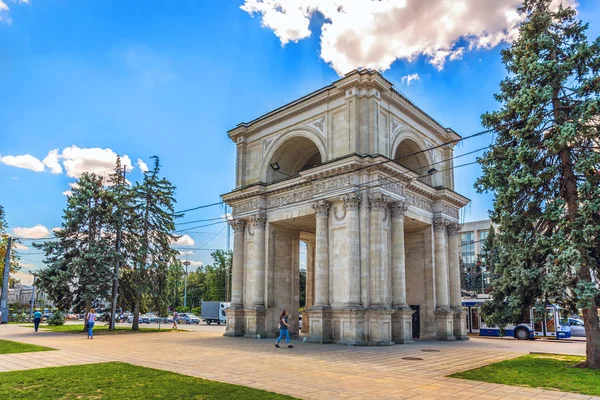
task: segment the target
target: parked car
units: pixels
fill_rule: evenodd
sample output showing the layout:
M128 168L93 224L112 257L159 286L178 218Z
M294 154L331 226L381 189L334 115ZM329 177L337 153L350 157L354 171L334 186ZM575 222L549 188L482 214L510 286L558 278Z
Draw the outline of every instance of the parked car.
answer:
M575 318L570 318L568 319L571 332L571 336L574 337L585 337L586 335L585 330L584 323L581 319Z
M150 320L148 316L146 315L141 315L139 318L139 323L143 323L150 324ZM127 320L128 323L133 323L133 315L130 315Z
M302 329L303 325L302 319L302 315L300 312L299 317L299 329Z
M147 313L146 315L151 323L156 322L158 322L158 318L156 314L154 313Z
M184 314L181 314L180 313L179 318L181 322L185 322L187 324L193 324L191 323L199 324L200 322L200 318L193 314L189 314L188 313Z

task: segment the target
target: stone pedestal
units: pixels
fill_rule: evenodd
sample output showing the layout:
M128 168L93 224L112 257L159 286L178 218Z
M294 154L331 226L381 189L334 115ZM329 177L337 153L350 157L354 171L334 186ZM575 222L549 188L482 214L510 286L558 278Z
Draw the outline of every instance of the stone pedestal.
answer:
M251 309L244 310L245 328L245 332L244 337L257 338L263 338L267 337L267 333L265 329L266 312L266 308L258 306Z
M339 321L339 326L340 328L338 344L346 345L359 346L366 345L365 336L365 309L361 308L349 308L335 311L335 316Z
M453 320L454 335L457 340L470 340L467 333L466 318L466 313L462 308L454 309Z
M331 309L327 306L314 306L308 311L310 320L309 331L309 337L307 341L311 343L331 343Z
M444 309L438 309L435 311L436 321L436 339L439 340L449 341L456 340L454 329L454 312L450 309L442 308Z
M226 309L227 320L225 336L244 336L244 311L242 305L233 305Z
M404 344L413 342L412 333L413 335L412 328L412 315L416 312L408 307L400 307L395 309L392 315L392 339L395 344Z
M375 308L371 308L366 313L368 341L367 345L376 346L387 346L394 345L392 338L392 318L393 310L389 309Z
M302 327L301 332L305 334L308 334L310 331L310 318L309 314L306 310L302 312Z

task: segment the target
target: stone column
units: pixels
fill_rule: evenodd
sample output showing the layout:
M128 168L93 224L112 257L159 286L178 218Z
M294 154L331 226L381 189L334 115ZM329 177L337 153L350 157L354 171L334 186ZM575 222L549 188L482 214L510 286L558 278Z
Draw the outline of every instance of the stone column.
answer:
M451 223L448 227L448 256L449 276L450 298L450 306L454 314L453 316L454 334L457 340L468 340L466 328L466 314L463 309L462 304L461 288L460 275L461 275L459 259L459 233L461 229L460 225L456 223Z
M412 315L414 311L407 305L406 296L405 254L404 233L404 214L408 210L404 201L395 202L390 205L392 224L392 305L394 312L392 315L392 340L396 343L412 343Z
M234 231L234 245L232 265L232 291L231 306L226 310L227 316L227 320L225 336L244 336L243 286L244 276L244 254L245 228L246 224L244 220L240 219L228 221Z
M310 325L309 329L310 333L309 342L326 343L331 341L330 326L329 279L329 245L328 241L329 231L329 215L330 203L324 199L313 203L312 207L316 212L315 267L315 284L314 303L309 311Z
M371 231L370 232L370 270L371 284L370 288L371 296L371 304L366 316L368 329L368 344L373 345L393 345L392 336L392 311L391 304L386 303L384 287L389 283L389 278L383 258L388 246L387 239L384 240L383 221L386 216L386 210L388 206L388 200L381 192L373 192L369 194Z
M453 317L453 313L450 307L448 288L447 242L446 233L448 222L445 218L439 218L433 221L434 229L434 252L435 274L436 306L436 336L438 340L454 340Z
M303 321L302 333L309 333L310 321L310 317L308 311L314 304L314 286L315 264L315 242L311 241L305 241L307 248L306 278L306 302L304 310L302 314Z
M253 250L254 254L253 263L251 267L252 283L251 291L252 295L252 300L250 309L245 311L247 322L245 337L266 337L265 322L266 311L265 302L265 232L266 218L264 214L258 214L250 217L250 226L252 230L251 236L254 236Z
M361 200L359 195L355 193L350 194L342 197L346 211L347 227L347 243L348 267L348 296L345 306L353 308L361 307L361 282L360 259L360 245L359 212L359 205Z

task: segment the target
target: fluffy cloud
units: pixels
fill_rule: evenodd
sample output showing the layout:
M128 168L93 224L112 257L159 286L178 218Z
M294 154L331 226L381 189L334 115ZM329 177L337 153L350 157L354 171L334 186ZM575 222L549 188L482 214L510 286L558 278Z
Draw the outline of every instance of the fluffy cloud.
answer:
M416 73L408 75L402 77L400 81L408 86L410 85L412 81L415 81L420 80L420 76Z
M178 239L172 242L175 244L181 246L193 246L195 242L194 239L189 236L190 235L185 234Z
M17 243L14 244L14 247L15 249L24 251L29 249L29 247L17 242Z
M203 266L203 263L200 261L189 260L190 266L189 264L188 268L198 268Z
M72 192L71 190L67 190L63 192L62 191L62 195L67 196L67 197L72 196Z
M33 227L29 228L23 227L17 227L13 228L13 232L16 236L26 238L38 239L43 238L48 236L50 231L44 226L39 224Z
M50 151L43 161L43 164L50 169L50 172L54 174L60 174L64 171L63 170L59 162L60 155L59 154L59 149L55 149Z
M190 255L194 253L194 251L178 251L179 255L181 256L185 256Z
M42 172L45 168L43 163L38 159L32 155L26 154L27 155L9 156L0 157L0 163L15 167L20 168L31 170L37 172Z
M117 155L112 149L90 148L80 148L74 145L66 148L62 152L63 164L65 168L67 176L74 178L79 178L85 172L95 173L100 176L114 172ZM128 171L133 169L130 158L126 155L121 157L121 164L126 166Z
M522 4L522 0L501 0L491 1L469 0L383 0L379 1L365 0L346 1L342 0L291 0L284 2L277 0L246 0L240 8L253 16L259 14L263 26L272 29L283 45L311 37L310 22L315 13L320 13L325 19L322 29L321 42L321 58L330 64L340 75L358 67L365 67L385 71L398 59L409 61L419 56L424 56L440 71L446 62L462 58L465 49L457 44L462 40L471 50L492 48L503 42L509 42L516 38L521 17L516 10ZM575 0L554 0L553 7L561 3L576 6Z
M142 160L138 158L137 163L138 166L143 173L147 172L149 169L146 163Z
M0 22L5 22L11 25L12 21L8 15L9 9L8 4L7 6L6 0L0 0ZM29 3L29 0L12 0L13 3Z
M12 275L15 279L19 280L21 284L26 285L32 285L33 281L33 275L30 274L26 272L21 271L18 271ZM34 267L34 265L21 263L20 265L23 267L28 268Z

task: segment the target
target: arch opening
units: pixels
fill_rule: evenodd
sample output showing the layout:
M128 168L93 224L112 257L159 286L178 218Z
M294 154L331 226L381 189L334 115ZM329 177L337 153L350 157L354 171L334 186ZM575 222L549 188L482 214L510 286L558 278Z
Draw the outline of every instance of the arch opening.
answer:
M409 139L405 139L400 142L394 154L394 159L396 163L414 172L423 177L417 179L418 180L431 186L431 176L423 176L427 174L429 165L426 155L422 152L417 154L412 154L424 150L413 140Z
M277 149L267 164L266 183L270 183L297 175L301 171L307 170L321 164L323 159L321 154L316 144L311 140L302 136L298 136L289 139L282 143Z

